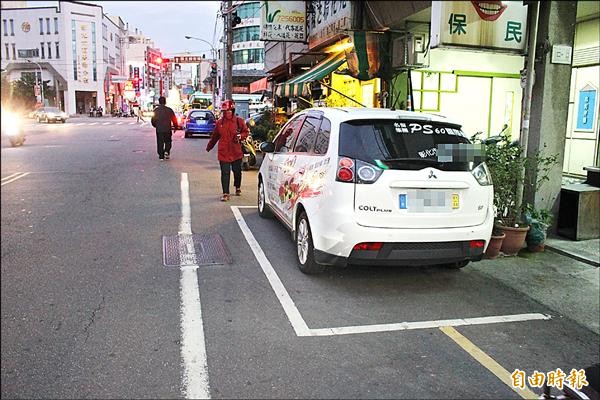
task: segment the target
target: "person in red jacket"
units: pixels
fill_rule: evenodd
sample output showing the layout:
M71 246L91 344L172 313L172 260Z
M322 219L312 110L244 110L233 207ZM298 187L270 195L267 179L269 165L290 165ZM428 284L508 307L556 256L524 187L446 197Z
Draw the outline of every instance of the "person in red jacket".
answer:
M230 198L229 188L230 182L230 172L232 169L234 177L235 195L241 196L242 162L243 154L240 142L247 138L249 132L244 120L235 115L235 103L231 100L225 100L221 105L222 117L217 121L216 126L207 145L206 150L208 153L218 141L218 158L221 170L221 181L223 193L221 197L221 201L228 201Z

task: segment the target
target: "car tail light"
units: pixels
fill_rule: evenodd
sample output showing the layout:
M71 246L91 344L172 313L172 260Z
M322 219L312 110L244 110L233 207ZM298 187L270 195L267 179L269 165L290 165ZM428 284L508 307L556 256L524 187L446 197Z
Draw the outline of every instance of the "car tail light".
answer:
M370 184L375 182L381 175L383 171L381 168L360 160L356 160L346 157L339 157L336 176L336 180L343 182L347 182L363 184Z
M340 157L338 161L338 166L336 176L336 180L343 182L354 182L354 160L346 157Z
M471 241L470 241L469 245L471 249L478 248L483 248L485 245L485 241L483 240L473 240Z
M382 248L383 244L382 242L362 242L364 243L359 243L354 246L353 249L356 250L379 251Z

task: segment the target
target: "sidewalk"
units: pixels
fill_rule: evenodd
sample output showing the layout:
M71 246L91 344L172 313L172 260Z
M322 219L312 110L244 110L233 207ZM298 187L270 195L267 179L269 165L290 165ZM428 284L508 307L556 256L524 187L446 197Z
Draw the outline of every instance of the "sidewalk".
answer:
M554 237L546 241L546 251L539 253L531 253L525 248L515 257L502 257L492 260L483 260L468 267L487 275L518 291L523 293L553 310L552 317L557 318L567 317L600 335L600 270L599 266L600 254L600 239L581 241L573 241L559 237Z

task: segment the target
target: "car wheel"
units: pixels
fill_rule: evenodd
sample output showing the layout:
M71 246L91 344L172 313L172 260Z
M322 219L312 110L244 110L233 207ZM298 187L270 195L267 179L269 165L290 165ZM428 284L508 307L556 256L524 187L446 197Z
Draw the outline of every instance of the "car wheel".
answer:
M298 263L300 271L306 274L318 274L324 272L324 267L316 263L314 259L314 247L309 222L306 213L302 212L298 220L296 228L296 239Z
M469 264L470 261L468 260L465 260L457 262L443 265L447 268L452 269L460 269L464 267Z
M270 211L269 207L266 203L266 198L264 186L262 179L259 181L258 196L257 204L258 208L259 216L263 218L272 218L273 216L272 212Z
M60 121L64 124L65 122L66 124L66 120L64 119Z
M184 136L185 138L189 138L190 136L189 132L188 131L184 131Z
M41 117L38 117L37 119L38 123L41 123L42 121Z

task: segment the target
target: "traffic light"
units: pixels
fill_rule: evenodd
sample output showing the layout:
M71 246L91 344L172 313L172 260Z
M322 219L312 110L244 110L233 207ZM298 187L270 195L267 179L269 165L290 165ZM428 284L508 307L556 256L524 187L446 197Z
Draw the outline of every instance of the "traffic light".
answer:
M217 74L217 64L215 63L211 63L210 68L211 66L211 68L210 72L211 76L216 76Z
M234 27L239 24L241 23L241 19L237 14L237 12L233 12L231 15L231 19L232 27Z

